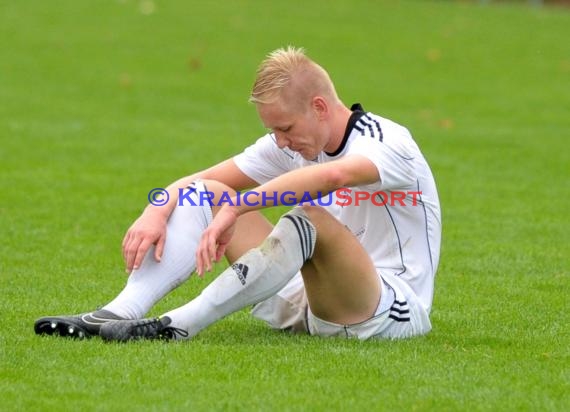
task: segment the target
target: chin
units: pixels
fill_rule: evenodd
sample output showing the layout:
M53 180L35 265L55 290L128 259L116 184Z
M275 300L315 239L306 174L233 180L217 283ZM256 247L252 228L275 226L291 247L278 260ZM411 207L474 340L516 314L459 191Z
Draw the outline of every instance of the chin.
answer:
M314 161L316 160L318 156L317 155L307 154L300 153L301 155L305 160Z

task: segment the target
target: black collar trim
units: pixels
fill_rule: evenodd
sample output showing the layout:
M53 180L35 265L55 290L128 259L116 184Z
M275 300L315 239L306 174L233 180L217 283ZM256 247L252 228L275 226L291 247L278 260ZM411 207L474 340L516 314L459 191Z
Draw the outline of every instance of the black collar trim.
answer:
M333 153L325 152L325 154L331 157L337 156L343 151L345 147L349 137L354 127L356 122L365 114L364 110L360 103L356 103L351 106L351 111L353 112L350 117L348 121L346 129L342 140L340 145Z

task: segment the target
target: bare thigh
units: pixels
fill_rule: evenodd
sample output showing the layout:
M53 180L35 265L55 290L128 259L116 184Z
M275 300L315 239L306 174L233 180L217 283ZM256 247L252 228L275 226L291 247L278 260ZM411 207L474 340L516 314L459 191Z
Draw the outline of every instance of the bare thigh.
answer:
M342 324L354 324L368 319L374 314L379 302L381 294L381 287L376 270L368 254L354 235L343 225L323 208L314 206L302 206L304 210L317 230L317 239L313 256L301 269L311 313L326 321Z
M376 270L369 256L353 234L323 208L311 206L303 206L304 210L317 230L317 240L312 258L305 263L301 270L309 304L313 314L324 320L341 324L354 324L368 319L374 314L380 299L381 291ZM232 263L249 250L260 245L272 230L272 225L261 213L253 211L239 217L232 240L226 251L226 257ZM211 180L204 181L208 191L213 193L213 209L214 216L220 208L217 204L220 197L226 193L231 196L235 195L235 191L222 183Z

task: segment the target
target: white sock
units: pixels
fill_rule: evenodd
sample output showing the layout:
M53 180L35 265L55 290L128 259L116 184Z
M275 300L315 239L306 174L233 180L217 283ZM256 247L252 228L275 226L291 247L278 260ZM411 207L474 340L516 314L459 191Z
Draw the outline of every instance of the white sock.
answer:
M154 258L154 245L146 254L140 267L132 272L125 287L117 297L102 308L127 319L138 319L143 317L152 307L159 300L186 280L196 268L195 255L202 233L212 220L212 213L209 205L199 206L198 196L196 193L195 206L187 204L175 208L167 224L166 240L161 262L157 262ZM198 192L205 190L204 185L198 182Z
M185 305L165 314L172 319L172 326L189 331L188 338L194 336L201 330L216 321L236 311L264 300L278 292L300 269L306 260L312 256L316 239L316 230L301 208L296 208L282 217L266 240L258 247L247 252L202 291L199 296Z

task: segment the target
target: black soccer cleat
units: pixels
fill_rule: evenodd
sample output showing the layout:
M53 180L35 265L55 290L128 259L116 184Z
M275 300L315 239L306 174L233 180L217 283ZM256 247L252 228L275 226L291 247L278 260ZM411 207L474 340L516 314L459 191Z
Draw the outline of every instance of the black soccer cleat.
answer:
M163 317L134 320L125 320L113 321L103 324L99 332L102 339L106 341L115 341L124 342L132 340L149 339L171 340L180 337L187 337L189 333L185 330L167 326L173 321L167 316L161 316Z
M114 321L124 319L106 310L97 310L97 311L77 315L65 316L44 317L37 320L34 325L35 333L39 335L56 335L81 339L97 336L102 325L110 321Z

